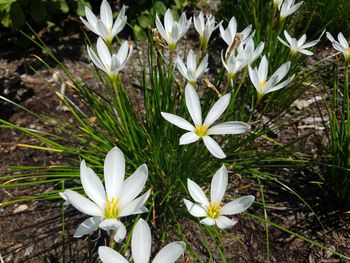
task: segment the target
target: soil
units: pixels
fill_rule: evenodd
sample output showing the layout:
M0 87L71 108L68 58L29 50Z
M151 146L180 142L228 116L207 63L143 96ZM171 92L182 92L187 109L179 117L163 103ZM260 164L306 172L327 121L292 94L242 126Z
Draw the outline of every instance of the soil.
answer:
M62 252L68 257L67 245L63 249L61 228L62 218L62 203L46 200L44 201L23 202L0 207L0 252L5 262L61 262ZM269 213L269 220L278 223L295 232L300 233L315 241L346 255L350 255L350 213L335 211L331 204L324 201L324 193L320 188L311 186L309 182L315 179L302 171L285 171L292 175L290 181L304 198L315 206L326 227L322 229L315 216L297 200L285 191L270 184L264 186L268 197L268 202L274 204ZM55 74L42 67L31 54L40 54L39 49L31 48L25 52L4 50L0 52L0 95L5 97L36 112L59 113L61 117L70 119L55 95L54 90L61 88L62 71L54 64ZM238 224L231 230L223 233L222 241L225 247L225 252L231 262L266 262L266 239L265 224L244 215L240 215ZM0 171L5 172L8 166L25 165L46 165L64 163L64 157L58 154L19 147L17 143L30 144L34 139L17 131L0 128ZM347 262L329 252L324 251L273 227L269 227L270 257L271 262ZM296 111L302 112L301 117L290 122L289 128L277 135L283 141L287 141L313 130L317 130L313 137L309 137L300 142L315 148L315 142L322 144L325 136L319 116L319 112L314 97L319 91L309 90L290 108L291 114ZM80 43L81 36L72 34L55 47L69 69L86 79L91 79L90 67ZM44 124L28 113L0 100L0 117L17 125L48 131L53 128ZM192 243L205 262L211 262L201 238L198 224L185 219L181 222L186 238ZM0 195L1 203L23 196L28 196L47 191L47 185L39 185L29 187L1 188ZM260 191L250 179L237 177L230 182L228 193L235 195L247 194L244 186L249 185L249 194L253 194L260 200ZM86 249L89 239L75 240L65 238L65 242L74 243L72 253L79 251L79 256L74 256L74 262L87 262L88 253ZM83 220L83 216L69 206L64 209L69 226L74 228ZM214 262L221 262L214 247L214 240L208 239L213 252ZM256 215L263 215L260 206L254 206ZM36 73L31 70L31 64L36 68ZM90 239L98 238L98 233ZM75 229L70 229L71 234ZM98 261L92 256L93 260Z

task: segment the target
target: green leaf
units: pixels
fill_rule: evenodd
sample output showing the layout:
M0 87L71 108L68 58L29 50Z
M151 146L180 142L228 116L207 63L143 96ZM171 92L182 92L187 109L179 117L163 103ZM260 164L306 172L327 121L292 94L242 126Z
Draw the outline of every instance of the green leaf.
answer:
M139 25L143 28L148 28L152 26L153 24L153 18L151 16L147 15L142 15L137 18L138 20Z
M18 1L14 0L0 0L0 16L2 25L9 28L18 28L25 24L25 15Z
M133 28L134 35L135 39L140 40L145 40L147 39L147 35L144 29L143 30L140 26L136 25Z
M164 3L160 1L156 1L158 2L155 2L153 7L156 13L160 15L164 15L165 14L167 9Z
M30 5L29 10L31 17L34 21L38 23L44 21L47 17L47 11L45 6L45 2L41 0L32 0Z
M90 4L88 4L90 3L84 0L77 0L76 14L80 16L85 16L85 6L89 7L90 8L91 8Z
M64 13L68 13L69 11L69 6L68 6L66 1L64 0L58 0L60 8L60 10Z

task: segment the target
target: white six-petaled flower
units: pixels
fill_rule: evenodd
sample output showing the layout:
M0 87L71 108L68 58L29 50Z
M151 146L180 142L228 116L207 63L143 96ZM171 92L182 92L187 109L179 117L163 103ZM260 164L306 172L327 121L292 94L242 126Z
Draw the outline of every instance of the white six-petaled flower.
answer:
M190 214L196 217L205 217L199 222L210 226L215 224L221 229L225 229L231 227L237 223L237 220L232 220L225 216L240 213L248 209L254 201L255 197L251 195L243 196L224 205L222 205L222 200L226 191L228 182L228 176L226 167L223 165L215 174L212 179L210 193L210 202L207 198L203 190L193 181L189 179L187 181L188 190L195 203L185 199L184 200L186 207Z
M338 33L338 41L336 41L332 35L328 32L326 34L327 38L331 41L334 48L335 49L338 51L343 53L346 63L350 63L350 48L348 42L342 33Z
M133 231L131 243L131 249L133 261L135 263L148 263L150 260L152 240L151 233L150 229L146 221L140 219L137 223ZM183 241L177 241L169 244L164 247L160 250L152 261L152 263L175 263L178 259L184 252L186 245ZM103 263L128 263L128 261L120 254L114 250L108 247L104 246L100 246L98 250L100 258Z
M92 61L96 66L102 70L113 79L117 78L118 73L126 64L130 57L132 53L133 49L132 44L129 48L129 42L125 40L119 49L117 54L111 54L107 46L102 38L98 38L96 47L97 51L97 55L93 50L93 49L88 46L87 49L88 54Z
M295 5L295 0L284 0L280 2L279 3L278 8L280 11L280 19L283 20L288 16L292 14L298 10L303 3L303 1L296 4Z
M174 19L171 13L170 9L168 9L165 14L164 19L164 27L162 24L157 13L156 18L156 26L158 31L162 37L167 43L170 49L174 50L179 39L184 36L184 35L188 30L191 24L191 17L188 21L184 12L182 14L179 20L180 21L174 21Z
M92 216L81 224L74 233L74 237L81 237L85 235L90 234L99 228L106 230L114 239L116 242L120 242L125 236L126 232L126 228L120 220L120 218L135 214L143 213L149 211L144 206L150 194L149 190L141 196L137 197L142 190L146 182L148 175L148 170L145 164L141 165L135 172L124 181L125 165L124 155L119 148L115 147L107 153L104 165L104 176L105 188L100 179L91 168L87 167L84 160L80 164L80 179L85 192L89 199L74 191L70 190L65 190L61 196L67 200L78 210L83 213Z
M218 28L221 23L221 22L216 25L215 24L215 17L211 15L212 14L206 16L206 22L202 12L197 16L199 17L193 16L193 18L194 26L200 37L200 43L204 50L206 50L208 45L209 40L213 32L214 31Z
M255 33L255 31L252 32L252 26L250 25L245 28L242 32L238 33L237 32L237 23L235 17L231 17L228 27L226 29L220 24L219 28L221 37L225 42L228 46L225 56L226 56L231 52L235 44L237 47L241 44L243 44L253 37Z
M205 56L197 68L196 56L197 57L195 53L191 49L188 54L187 57L187 64L186 66L180 57L177 57L176 61L177 67L184 78L188 80L193 86L195 85L199 77L208 70L208 54Z
M123 29L126 24L127 20L127 16L125 16L125 6L122 7L117 18L113 24L113 14L110 6L106 0L103 0L100 9L100 19L97 18L88 7L85 6L85 13L87 20L87 22L84 18L80 17L81 20L84 24L87 27L93 32L103 38L106 43L110 44L115 36Z
M247 66L248 65L252 64L261 54L264 48L264 42L260 42L260 43L256 49L255 48L253 39L249 39L246 43L242 43L238 48L237 51L237 55L233 54L232 52L226 60L223 56L222 52L221 55L222 62L228 74L228 79L231 80L235 75L237 73Z
M251 80L259 95L259 96L263 96L264 94L282 89L290 83L294 77L293 75L283 82L279 83L287 74L289 70L290 66L290 62L287 62L280 66L272 76L267 80L268 74L268 62L266 56L263 57L258 68L253 69L249 65L249 75Z
M250 130L250 126L244 122L236 121L229 121L210 127L223 113L229 105L231 94L227 94L221 97L212 107L203 123L202 120L202 115L200 101L197 93L191 84L187 83L185 90L185 95L186 105L189 112L194 123L193 125L183 118L173 114L161 112L161 115L169 122L183 129L189 131L180 137L180 145L192 143L200 139L203 139L205 145L211 154L220 159L225 158L226 156L223 151L214 139L209 136L212 135L240 134Z
M298 52L309 56L313 55L313 52L312 52L306 49L309 48L314 47L320 40L320 38L316 40L306 43L305 44L306 38L306 34L303 34L299 40L296 39L291 37L285 29L284 31L284 35L287 41L288 42L286 42L278 36L278 40L284 45L290 48L292 55L296 55Z

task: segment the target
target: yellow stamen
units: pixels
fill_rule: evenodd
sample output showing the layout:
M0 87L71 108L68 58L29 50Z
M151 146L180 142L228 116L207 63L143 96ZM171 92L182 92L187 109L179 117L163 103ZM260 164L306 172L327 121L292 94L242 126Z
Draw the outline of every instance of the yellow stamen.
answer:
M119 205L119 198L112 198L111 200L109 199L106 200L106 204L104 213L104 217L107 219L114 219L118 218L119 214L118 203Z
M344 49L348 52L350 52L350 47Z
M220 204L218 204L215 202L210 202L210 204L208 210L208 217L213 218L211 219L215 219L220 215L220 211L221 207Z
M267 80L264 80L259 83L260 92L262 92L262 91L265 87L267 82L265 81Z
M205 136L206 136L208 127L207 125L198 125L197 123L195 131L196 135L197 135L201 138Z

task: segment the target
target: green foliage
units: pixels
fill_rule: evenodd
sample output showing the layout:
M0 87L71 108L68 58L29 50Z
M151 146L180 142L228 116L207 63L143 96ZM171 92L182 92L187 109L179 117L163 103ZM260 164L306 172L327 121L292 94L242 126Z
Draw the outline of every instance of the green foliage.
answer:
M81 16L84 15L84 6L90 6L88 0L0 0L0 18L1 24L5 27L15 29L19 29L27 22L31 24L46 24L46 22L51 22L54 16L63 15L70 13Z
M330 193L333 198L335 203L342 209L346 209L350 207L350 125L350 110L349 87L349 66L345 64L345 69L338 65L335 71L333 82L333 90L331 94L329 94L330 99L330 103L326 104L328 110L329 124L329 137L330 147L329 151L331 159L328 163L327 173L325 176L327 189L330 189ZM344 82L340 78L340 72L344 72Z
M303 4L297 16L293 16L293 19L289 19L287 27L290 31L299 33L306 32L310 36L315 36L321 32L325 27L329 31L341 31L345 33L349 32L350 22L348 14L348 10L350 10L350 1L346 0L306 0ZM217 15L222 18L226 18L234 16L237 18L237 21L244 21L243 25L252 23L254 27L257 31L258 35L263 34L268 30L269 21L273 15L273 0L237 0L233 1L229 0L221 0L221 7Z
M152 6L148 8L141 11L137 14L136 21L138 23L134 23L133 30L134 35L136 39L141 40L147 40L147 31L154 27L154 21L157 13L160 17L164 15L167 9L166 3L170 1L155 1ZM177 14L190 5L189 1L176 1L170 8L173 15L176 19L179 15Z

